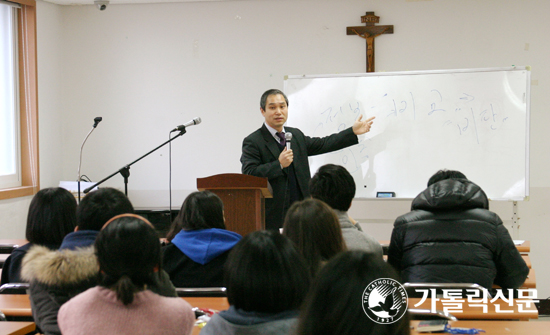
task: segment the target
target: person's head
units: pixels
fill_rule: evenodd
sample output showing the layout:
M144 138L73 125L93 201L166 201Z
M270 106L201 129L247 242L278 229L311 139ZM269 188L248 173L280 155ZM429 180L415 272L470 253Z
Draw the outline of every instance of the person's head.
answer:
M297 333L303 335L332 334L352 335L359 334L399 335L410 334L408 313L401 317L397 322L390 324L381 324L373 322L364 312L362 304L362 295L365 289L372 281L383 278L389 278L398 280L397 274L391 266L371 253L356 250L341 253L328 262L319 272L313 282L310 290L301 311Z
M288 116L288 99L285 94L281 91L277 89L271 89L263 93L260 103L260 108L263 115L267 124L278 131L282 130Z
M214 228L226 229L225 224L223 202L217 195L209 191L192 192L184 201L180 210L173 222L166 238L170 241L182 230L194 230Z
M356 186L353 178L349 172L343 166L331 164L327 164L320 167L309 183L310 194L313 198L321 200L326 203L334 209L342 211L348 211L351 206L356 190Z
M232 249L224 267L224 281L227 288L227 295L229 303L240 310L268 313L277 313L292 310L298 310L309 288L310 277L305 266L305 262L290 240L275 231L262 230L254 232L247 235Z
M39 191L33 198L30 204L27 220L26 231L26 239L31 243L42 245L60 245L64 238L68 233L73 232L76 225L76 211L77 205L75 197L66 189L56 187L54 188L46 188Z
M283 227L283 234L295 243L298 250L304 257L313 276L316 273L322 264L340 252L346 250L346 246L343 237L339 221L335 213L328 205L321 201L316 199L307 199L299 202L296 202L291 206L286 215Z
M462 173L458 171L452 170L447 170L443 169L438 171L432 176L430 178L427 185L428 187L435 183L436 183L442 180L451 179L467 179L467 177Z
M146 285L154 285L153 274L158 271L161 264L161 248L158 235L152 225L145 219L134 214L124 214L115 217L105 225L99 233L95 242L95 248L101 274L100 278L101 285L115 291L118 299L126 305L133 301L135 293L144 289Z
M78 230L92 230L99 231L108 220L117 215L134 212L134 208L128 198L122 192L112 188L101 188L96 191L91 192L82 199L77 209L77 222Z

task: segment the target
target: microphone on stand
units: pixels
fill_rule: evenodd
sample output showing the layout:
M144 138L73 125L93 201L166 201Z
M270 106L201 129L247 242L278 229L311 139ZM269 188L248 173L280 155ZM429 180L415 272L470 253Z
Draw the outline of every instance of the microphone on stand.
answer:
M179 125L170 132L181 131L185 130L185 128L193 125L197 125L201 123L201 118L199 117L197 117L193 119L182 125Z
M83 148L86 141L90 135L97 126L102 120L102 117L98 117L94 118L94 124L92 128L89 133L88 133L81 146L80 152L80 156L78 170L78 177L77 181L78 185L78 203L80 203L81 195L81 189L80 185L81 181L81 165Z
M288 132L286 132L285 135L286 146L287 150L290 150L291 149L291 145L292 135L293 137L292 133Z
M97 117L95 118L94 119L94 123L93 128L96 128L99 123L100 122L102 121L102 117Z

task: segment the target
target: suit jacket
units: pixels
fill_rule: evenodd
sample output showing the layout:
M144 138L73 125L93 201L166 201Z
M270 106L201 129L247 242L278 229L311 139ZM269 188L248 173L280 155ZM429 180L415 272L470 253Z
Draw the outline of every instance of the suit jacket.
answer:
M277 142L265 125L246 137L243 142L241 159L242 167L242 173L260 177L267 177L273 191L273 198L265 200L266 218L266 229L281 229L284 220L284 216L290 205L288 199L288 168L282 169L278 160L280 150ZM293 163L299 190L304 198L310 196L308 184L311 177L309 167L308 156L322 154L342 149L358 143L358 139L351 127L340 132L323 138L313 138L304 135L299 129L285 126L285 131L293 134L291 147L294 154L294 159Z

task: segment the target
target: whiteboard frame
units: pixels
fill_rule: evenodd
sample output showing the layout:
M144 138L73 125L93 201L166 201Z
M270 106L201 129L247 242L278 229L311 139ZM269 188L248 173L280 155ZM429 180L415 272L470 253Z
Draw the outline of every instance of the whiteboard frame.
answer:
M530 66L513 66L509 67L479 68L457 69L433 70L400 71L392 72L351 73L347 74L329 74L307 75L285 75L283 85L283 90L287 95L287 80L292 79L305 79L328 78L358 77L385 76L408 75L443 74L452 73L465 73L486 72L509 71L526 71L527 80L526 95L525 99L526 103L525 156L525 197L514 199L489 199L492 201L506 201L510 202L521 201L528 201L530 196L530 124L531 68ZM415 199L407 197L391 198L365 198L361 197L355 199L372 200L383 200L387 201L406 200L410 200Z
M528 71L530 75L531 67L529 66L514 66L510 67L481 68L461 69L432 70L401 71L389 72L352 73L344 74L329 74L307 75L289 75L285 76L285 80L290 79L304 79L327 78L352 77L384 76L405 75L417 75L434 74L457 73L487 72L508 71Z

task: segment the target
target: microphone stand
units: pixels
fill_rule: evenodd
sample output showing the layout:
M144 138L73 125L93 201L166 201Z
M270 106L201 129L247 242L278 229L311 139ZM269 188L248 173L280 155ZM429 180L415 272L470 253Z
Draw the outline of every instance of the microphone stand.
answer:
M186 133L186 129L184 127L177 136L175 136L170 139L144 155L132 162L126 165L110 175L93 185L84 190L85 195L94 188L103 183L117 174L120 173L124 179L125 189L125 195L128 196L128 179L130 175L130 171L129 170L132 165L154 152L170 142Z
M99 122L97 120L93 127L87 135L83 142L81 146L80 152L80 156L78 170L78 177L77 181L78 187L78 203L80 203L81 197L81 170L82 154L84 145L86 142L91 133L93 132Z

